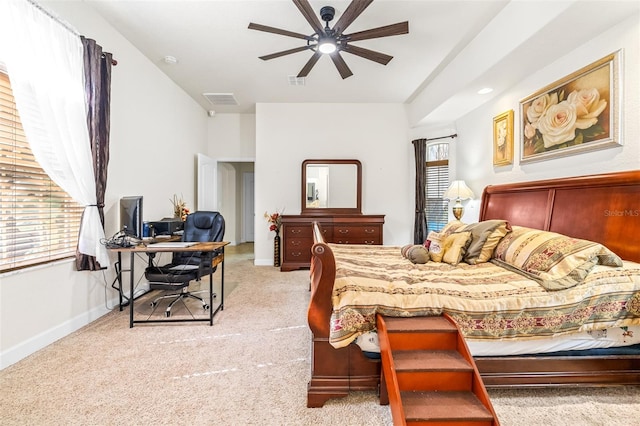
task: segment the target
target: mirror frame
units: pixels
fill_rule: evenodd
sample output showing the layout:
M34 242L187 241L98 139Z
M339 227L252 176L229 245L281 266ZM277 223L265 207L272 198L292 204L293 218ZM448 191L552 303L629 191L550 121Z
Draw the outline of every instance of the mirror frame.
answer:
M301 190L301 215L325 215L348 214L362 214L361 206L362 196L362 168L359 160L349 159L328 159L324 160L318 159L308 159L303 161L302 165ZM308 165L356 165L356 199L356 207L352 208L312 208L306 206L307 176L306 171Z

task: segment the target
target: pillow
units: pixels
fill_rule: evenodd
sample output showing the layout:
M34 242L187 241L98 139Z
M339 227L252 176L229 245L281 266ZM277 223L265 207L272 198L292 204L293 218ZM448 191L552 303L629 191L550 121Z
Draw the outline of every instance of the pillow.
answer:
M443 248L444 254L442 260L444 262L453 265L457 265L462 260L468 246L472 239L471 232L467 231L468 232L457 232L449 235L444 239Z
M486 262L492 257L493 251L499 242L511 229L509 223L504 220L489 220L463 226L457 229L456 232L471 231L472 240L469 245L463 258L465 262L473 265Z
M579 239L552 232L514 226L512 232L503 237L495 249L494 258L492 262L524 273L529 277L537 281L548 290L558 290L572 287L584 280L593 267L597 264L611 266L622 266L622 260L617 255L601 244L586 240Z
M414 264L422 264L427 263L430 259L429 251L422 245L414 245L408 249L406 257Z
M430 259L428 249L424 247L424 245L407 244L407 245L401 247L401 253L404 258L406 258L415 264L422 264L427 263Z
M406 245L401 247L401 254L403 258L407 258L407 253L410 248L413 247L413 244L408 244Z
M429 242L429 247L428 251L431 260L435 262L441 262L444 254L442 247L444 240L444 235L435 231L431 231L428 235L427 239Z
M439 232L443 234L445 236L449 235L465 225L466 224L458 220L454 220L447 223L444 228L440 231Z

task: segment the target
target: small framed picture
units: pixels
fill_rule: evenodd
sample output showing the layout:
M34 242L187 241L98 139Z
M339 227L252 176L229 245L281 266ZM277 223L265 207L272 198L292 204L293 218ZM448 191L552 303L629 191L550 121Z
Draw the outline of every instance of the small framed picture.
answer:
M493 118L493 166L499 166L508 165L513 163L513 152L514 136L513 132L514 124L514 112L512 109Z

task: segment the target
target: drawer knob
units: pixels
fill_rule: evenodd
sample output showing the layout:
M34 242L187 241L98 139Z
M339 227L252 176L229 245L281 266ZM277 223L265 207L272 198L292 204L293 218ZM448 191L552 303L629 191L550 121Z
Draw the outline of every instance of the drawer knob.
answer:
M301 241L297 240L294 240L290 241L290 243L292 246L299 246L301 245Z
M365 228L364 231L366 233L371 234L375 233L375 229Z
M293 229L292 228L291 233L296 234L298 234L302 231L299 229Z
M346 234L350 232L349 231L348 229L339 229L338 232L342 234Z

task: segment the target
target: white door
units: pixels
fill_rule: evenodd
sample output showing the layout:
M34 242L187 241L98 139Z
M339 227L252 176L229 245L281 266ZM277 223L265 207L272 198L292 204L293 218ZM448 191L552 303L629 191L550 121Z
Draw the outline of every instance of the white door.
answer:
M243 241L248 242L254 242L254 222L255 218L254 205L254 172L243 172L243 203L244 207L243 212Z
M197 167L198 171L197 188L197 210L214 211L218 211L217 200L217 161L203 154L197 154Z

